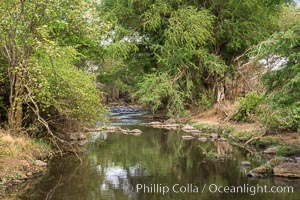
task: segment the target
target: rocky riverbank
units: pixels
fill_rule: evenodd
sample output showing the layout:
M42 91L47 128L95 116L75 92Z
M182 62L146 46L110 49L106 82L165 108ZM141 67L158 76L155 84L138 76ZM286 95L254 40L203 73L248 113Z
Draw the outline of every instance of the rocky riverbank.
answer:
M6 189L10 188L11 186L18 185L27 181L31 180L44 174L47 170L49 161L54 157L64 155L74 151L78 152L80 148L78 148L86 143L86 137L83 133L77 132L72 132L59 135L61 142L57 141L61 149L59 150L52 147L46 139L38 139L30 137L25 134L21 134L15 135L10 134L6 131L0 129L0 196L5 193Z
M7 132L3 130L0 130L0 186L2 189L2 193L5 188L9 186L18 184L23 182L34 177L39 176L45 172L48 166L47 161L54 155L54 151L44 140L31 138L25 135L12 136Z
M170 119L163 121L155 121L148 123L143 123L143 125L155 128L161 128L169 130L181 130L187 134L182 136L182 140L199 140L205 142L208 140L215 141L229 141L231 144L247 150L253 155L254 154L266 155L270 159L265 163L258 167L248 171L247 175L253 177L260 178L268 176L273 176L293 178L300 178L300 149L299 144L300 142L298 134L292 133L285 133L272 135L264 133L264 130L254 123L252 124L244 124L228 122L221 123L216 120L205 121L192 119L189 124L176 123L175 120Z

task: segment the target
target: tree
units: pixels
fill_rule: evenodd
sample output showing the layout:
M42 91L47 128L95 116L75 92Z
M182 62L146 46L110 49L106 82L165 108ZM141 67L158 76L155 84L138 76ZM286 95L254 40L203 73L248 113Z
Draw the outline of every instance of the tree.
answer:
M266 72L263 76L263 81L266 88L266 93L264 97L264 100L261 105L261 109L260 118L262 123L268 128L274 131L299 131L300 125L300 63L300 20L299 9L291 7L286 7L283 16L279 21L281 25L281 31L276 32L266 40L255 47L248 55L252 57L252 61L267 61Z
M8 77L7 88L7 96L9 100L8 119L9 128L14 131L19 131L28 120L28 116L35 114L40 122L46 122L42 118L48 117L52 114L56 114L67 119L79 119L82 121L90 121L96 118L98 111L103 110L99 100L99 95L96 91L96 87L95 80L90 77L88 73L77 69L85 55L93 51L98 51L94 48L99 44L101 33L98 28L102 29L101 24L94 28L93 23L98 23L98 18L94 15L92 7L93 3L82 0L71 1L45 0L14 0L12 1L0 1L0 12L2 13L0 17L0 42L1 64L5 69L2 73Z
M106 49L126 43L135 46L138 50L134 52L127 51L122 59L122 69L126 68L131 74L135 89L141 100L146 98L149 104L150 96L157 92L143 87L139 90L140 86L147 85L152 82L148 79L158 75L167 77L171 80L166 82L176 87L177 93L185 93L181 95L182 109L188 104L203 103L207 105L222 100L226 97L226 81L235 74L234 65L234 58L241 54L251 46L258 43L266 38L278 27L276 23L282 6L286 1L274 1L262 0L246 1L242 0L220 1L193 1L189 0L179 1L170 0L166 1L157 0L153 1L148 0L140 1L117 1L105 0L99 8L111 25L112 34L110 42L106 45ZM162 103L154 108L167 106L172 104L172 98L166 98L162 94L158 100ZM159 84L148 88L160 87ZM152 101L151 105L158 104ZM137 72L143 73L138 76ZM148 76L142 74L153 74ZM165 79L161 76L160 80ZM152 81L155 85L156 81Z

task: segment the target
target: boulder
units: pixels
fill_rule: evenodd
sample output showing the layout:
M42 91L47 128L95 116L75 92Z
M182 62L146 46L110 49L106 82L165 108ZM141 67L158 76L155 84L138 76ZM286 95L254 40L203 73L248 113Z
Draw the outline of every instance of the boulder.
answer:
M272 167L286 163L296 163L297 161L296 159L284 157L276 157L274 158L270 159L272 160L267 161L267 164Z
M36 166L43 167L47 166L47 163L44 162L40 160L36 160L34 163Z
M251 164L251 162L247 161L242 161L240 165L243 166L250 166Z
M186 125L181 129L185 131L186 130L195 130L195 128L194 127L189 125Z
M162 122L156 121L152 122L150 122L149 125L153 126L162 125Z
M85 140L86 140L86 135L80 132L68 132L70 133L66 133L66 137L65 138L70 141Z
M296 178L300 178L300 164L298 163L283 163L285 164L278 165L274 167L273 171L275 176L285 177Z
M134 129L129 131L131 133L141 133L143 132L139 129Z
M129 133L131 133L133 135L137 136L141 134L143 132L141 130L137 129L132 129L134 130L130 130Z
M169 123L173 124L176 123L176 120L171 118L167 120L166 119L165 123Z
M193 133L201 133L201 131L196 129L192 129L194 130L191 130L188 132Z
M273 154L271 155L275 154L276 154L276 153L279 149L279 147L271 147L263 151L264 154Z
M267 177L268 174L270 170L269 167L268 167L264 165L259 167L258 167L251 170L247 173L248 176L253 177L260 178Z
M161 126L166 127L176 128L180 125L177 124L166 124Z
M104 129L110 131L116 131L117 129L117 127L113 126L107 126L109 127L105 127Z
M182 138L184 140L190 140L194 139L194 137L189 135L183 135Z

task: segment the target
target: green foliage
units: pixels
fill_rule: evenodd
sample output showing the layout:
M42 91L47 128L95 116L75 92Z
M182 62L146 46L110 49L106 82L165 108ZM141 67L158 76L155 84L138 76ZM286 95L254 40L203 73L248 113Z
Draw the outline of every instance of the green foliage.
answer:
M101 105L99 97L102 95L97 91L96 86L95 77L90 73L79 69L74 66L74 63L80 56L74 48L70 47L57 48L54 56L42 50L40 52L36 52L36 55L33 59L36 65L33 69L37 70L30 74L30 79L36 81L31 86L36 95L35 100L41 105L44 110L50 107L54 107L58 111L60 115L66 117L67 119L82 122L92 122L101 119L101 115L100 114L105 112L105 108Z
M272 146L276 146L280 145L280 141L278 139L274 138L262 138L258 140L255 140L253 143L253 144L258 147L261 148L266 148Z
M0 11L2 14L0 17L0 55L1 61L9 79L5 80L4 84L9 86L6 92L6 98L10 100L8 107L10 115L8 120L10 128L17 129L22 125L28 126L37 118L33 115L39 115L47 121L52 122L57 126L62 119L64 124L66 121L82 123L86 123L93 122L99 118L103 119L104 108L100 101L100 94L97 89L96 80L94 76L88 70L91 66L85 63L97 63L102 53L102 47L99 45L102 39L102 35L107 29L101 21L98 13L95 8L97 3L93 1L77 0L73 1L43 0L35 0L31 1L0 1ZM20 121L17 125L13 125L16 120ZM0 76L2 80L2 72Z
M225 60L227 64L231 64L232 60L237 56L243 53L251 46L258 43L267 37L276 29L278 29L277 21L281 10L281 6L289 1L283 0L274 1L264 0L255 0L249 1L245 0L236 0L224 1L218 0L216 1L211 1L211 6L218 17L215 28L216 34L216 47Z
M300 67L299 63L300 57L300 53L299 49L300 41L299 33L300 27L300 18L298 17L289 25L290 29L283 31L274 33L268 40L260 44L250 55L255 59L269 59L278 65L268 66L270 70L264 74L263 79L266 89L266 96L260 107L260 119L263 125L274 131L281 131L286 130L291 131L295 131L299 130L300 124Z
M146 103L152 95L157 100L151 100L154 110L161 106L167 106L172 110L176 110L167 105L181 105L180 111L192 104L200 103L205 106L209 106L216 101L217 95L216 88L225 83L225 76L235 73L232 66L235 56L239 55L251 46L261 41L271 34L278 26L276 22L280 13L281 7L286 1L282 0L271 2L266 0L242 1L238 0L226 1L171 1L153 0L131 1L121 0L117 1L105 0L98 7L103 16L110 31L104 39L109 42L105 45L106 50L112 49L113 58L109 54L105 54L101 74L101 82L109 81L113 85L124 83L129 91L137 90L140 98ZM179 91L185 95L178 95L180 103L157 102L163 100L172 101L171 97L166 99L163 93L148 89L146 94L145 87L140 90L140 86L150 83L149 77L156 77L157 74L163 74L171 79L163 82L174 87L172 91Z
M281 156L291 156L300 154L300 147L296 146L282 146L284 147L280 147L278 151L277 150L276 155Z
M172 116L176 116L180 115L184 113L184 102L183 102L185 94L179 90L179 86L174 82L172 80L167 74L151 74L144 76L144 79L139 84L139 89L134 95L139 98L142 103L151 107L153 112L160 108L164 107L168 107L169 112L168 114ZM163 105L165 103L168 105Z
M252 115L256 107L258 106L262 99L262 95L257 94L256 92L252 91L253 92L249 92L244 98L241 98L241 99L238 106L238 110L234 117L235 120L240 121L249 121L251 116Z
M259 108L259 119L262 124L268 129L276 132L285 131L298 131L299 133L300 121L300 110L299 106L300 104L293 106L282 107L282 108L276 106L272 106L272 104L272 102L269 102L271 105L267 105L269 104L265 102Z

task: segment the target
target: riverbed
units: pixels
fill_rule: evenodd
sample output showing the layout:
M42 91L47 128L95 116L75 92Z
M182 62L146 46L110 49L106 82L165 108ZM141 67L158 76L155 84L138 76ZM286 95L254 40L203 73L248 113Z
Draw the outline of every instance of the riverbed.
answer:
M17 199L28 200L51 199L56 200L123 200L127 199L138 200L197 200L201 199L208 200L238 200L249 199L264 200L268 199L287 200L300 200L300 181L296 179L276 178L270 177L262 179L247 178L246 172L251 168L258 166L265 161L264 157L251 155L247 152L231 146L228 142L220 142L192 140L183 140L182 135L186 134L179 130L156 129L139 125L150 120L142 118L145 112L138 110L131 110L127 111L113 110L112 115L115 119L111 124L130 129L140 129L143 133L139 136L120 133L110 133L103 131L96 132L89 135L87 144L83 147L82 162L81 164L75 156L68 156L53 160L50 164L49 172L18 194ZM290 186L293 190L277 193L269 192L272 187L278 190L286 187ZM251 161L250 166L241 166L241 161ZM259 190L260 186L266 188L266 191ZM224 187L228 187L228 191L226 192Z

